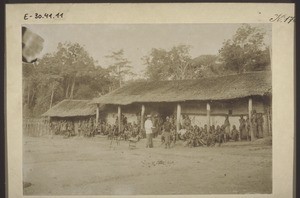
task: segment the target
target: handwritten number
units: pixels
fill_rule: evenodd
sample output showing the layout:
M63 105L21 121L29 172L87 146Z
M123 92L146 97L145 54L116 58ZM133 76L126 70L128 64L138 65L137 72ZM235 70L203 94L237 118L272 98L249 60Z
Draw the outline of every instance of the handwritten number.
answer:
M39 14L41 13L35 13L32 15L28 14L30 13L26 13L25 12L24 17L23 19L25 20L29 20L30 18L35 19L45 19L62 18L64 17L64 13L59 12L57 13L45 13Z
M295 17L291 17L289 21L287 22L289 23L293 21L295 22Z
M288 17L284 14L285 15L281 14L274 14L276 15L268 20L271 22L282 22L289 23L293 21L295 21L295 17L289 16Z
M35 13L35 17L36 19L40 19L43 18L41 14Z

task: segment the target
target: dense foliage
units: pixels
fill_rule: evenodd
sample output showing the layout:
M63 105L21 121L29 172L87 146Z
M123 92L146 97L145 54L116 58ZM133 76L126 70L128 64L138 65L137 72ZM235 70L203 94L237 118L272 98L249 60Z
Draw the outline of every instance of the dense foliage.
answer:
M143 58L144 63L146 66L146 77L152 80L168 80L191 79L236 73L240 73L252 71L270 70L270 54L269 47L264 42L264 40L266 33L257 27L253 27L247 24L245 24L238 28L234 36L230 39L224 42L222 47L217 55L201 55L193 59L190 57L190 46L184 45L175 46L171 50L159 49L153 48L149 54Z
M270 65L270 59L269 48L264 43L264 37L266 33L256 27L251 27L248 23L239 28L233 38L224 42L223 47L219 51L220 55L220 59L223 63L226 70L227 69L239 73L250 71L267 70Z

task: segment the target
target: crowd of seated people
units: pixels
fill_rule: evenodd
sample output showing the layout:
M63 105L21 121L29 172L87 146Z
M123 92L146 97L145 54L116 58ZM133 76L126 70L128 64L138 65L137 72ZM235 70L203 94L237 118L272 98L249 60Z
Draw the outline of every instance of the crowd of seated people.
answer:
M225 130L228 126L228 117L225 117L224 125L213 125L209 127L206 124L202 127L196 125L192 126L191 121L188 115L183 116L182 124L180 124L180 130L176 133L176 120L174 115L169 115L171 116L166 116L171 124L170 136L170 140L174 145L177 140L181 140L185 142L185 145L190 147L203 146L213 146L216 144L220 145L223 143L230 141L237 141L241 139L241 134L237 129L233 124L231 130ZM105 122L102 122L98 128L98 133L103 135L107 135L109 139L115 136L117 136L124 140L127 140L131 137L135 137L139 136L141 138L145 138L145 132L141 128L139 123L132 122L134 123L127 122L127 118L122 114L121 128L119 133L118 122L117 118L115 124L112 125ZM155 138L159 135L161 135L161 142L164 143L165 142L164 131L164 122L163 118L159 115L152 116L153 128L153 137ZM243 130L243 126L240 126L240 130Z
M105 122L102 122L97 128L96 132L98 133L96 134L107 135L108 139L110 139L116 136L120 137L122 139L127 140L131 137L135 137L139 135L142 137L144 136L141 133L140 126L134 122L133 124L131 123L121 124L120 131L119 133L119 128L118 124L109 124Z
M94 130L94 120L93 118L89 118L89 119L73 121L74 120L55 120L50 122L50 126L51 134L60 135L67 137L75 136L75 135L91 137L95 135Z
M212 125L209 127L205 124L202 128L197 125L192 126L191 121L188 115L184 115L182 125L180 125L180 129L178 133L175 137L178 137L179 140L183 140L185 142L185 146L193 147L202 146L213 146L217 144L220 146L223 143L230 141L238 141L245 138L249 140L249 123L248 118L246 121L241 115L240 124L240 128L239 126L240 131L238 131L235 125L232 125L232 128L230 128L230 124L227 116L225 116L225 120L223 125Z
M220 145L228 141L238 141L244 138L249 140L250 121L251 122L255 128L255 121L257 124L258 128L253 130L255 135L258 137L262 130L262 126L263 120L261 115L256 116L259 117L254 120L255 116L251 121L248 119L250 118L245 119L241 115L239 131L235 125L231 127L227 116L225 116L225 120L223 125L212 125L208 127L206 124L202 127L195 125L193 127L191 121L188 115L184 115L181 123L179 127L180 131L176 132L176 120L174 115L166 116L171 124L170 131L170 141L175 144L176 140L180 140L184 141L186 146L192 147L203 146L213 146L217 144ZM50 129L52 134L61 135L68 137L76 135L83 136L92 137L96 134L106 135L110 139L117 137L124 140L137 137L141 138L145 138L145 131L141 127L140 119L138 122L128 122L126 117L122 113L121 120L121 125L119 131L119 123L117 117L114 124L110 124L104 121L103 121L96 126L94 118L90 118L85 120L73 121L60 120L50 122ZM164 124L166 121L159 115L157 114L152 117L153 127L153 137L155 138L159 135L161 135L161 142L165 142L164 131ZM255 115L256 111L252 114Z
M213 125L208 128L206 124L205 123L204 127L200 127L196 125L190 127L185 129L180 130L179 133L178 138L186 142L185 146L193 147L202 146L214 146L217 142L219 146L227 140L231 139L236 136L231 135L225 133L225 128L222 124L221 128L219 125L216 127Z
M106 135L107 135L108 139L111 139L115 137L119 137L119 139L127 140L132 137L136 137L138 136L141 138L145 137L144 136L141 129L140 124L139 124L135 122L131 123L132 122L127 122L127 117L122 114L120 130L119 129L118 117L116 120L114 124L110 124L104 121L99 124L96 128L96 130L95 130L97 134Z

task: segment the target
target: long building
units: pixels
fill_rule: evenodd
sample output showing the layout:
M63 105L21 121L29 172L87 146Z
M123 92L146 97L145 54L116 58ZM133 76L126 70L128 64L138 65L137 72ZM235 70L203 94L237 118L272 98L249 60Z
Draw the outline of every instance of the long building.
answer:
M135 82L124 86L108 94L98 98L93 99L91 103L99 105L105 104L105 108L101 111L107 122L113 124L118 116L125 115L129 122L137 122L140 118L143 124L145 115L150 114L159 114L165 117L171 115L176 115L177 130L179 130L180 124L184 115L188 115L191 119L192 125L223 125L226 115L228 115L230 123L238 128L240 116L251 116L252 109L263 116L264 124L264 136L271 135L272 85L271 72L264 71L216 77L205 78L194 80L156 81ZM99 120L99 111L98 109L96 119Z

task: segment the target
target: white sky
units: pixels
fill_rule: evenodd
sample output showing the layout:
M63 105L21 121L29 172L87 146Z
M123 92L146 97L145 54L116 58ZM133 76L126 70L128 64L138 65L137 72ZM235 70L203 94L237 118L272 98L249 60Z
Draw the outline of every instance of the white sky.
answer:
M217 54L222 45L223 41L232 38L236 31L242 24L112 24L108 24L60 25L24 25L44 38L44 47L39 57L47 53L55 51L58 43L68 41L73 42L77 42L83 46L90 54L102 67L106 67L110 62L105 56L111 54L112 51L116 51L120 49L124 49L125 56L131 63L135 73L141 73L145 68L141 59L144 56L149 54L152 48L158 48L169 49L175 45L184 44L192 46L191 55L193 58L204 54ZM271 42L271 24L250 24L253 26L258 26L262 28L267 32L266 42L269 46Z

